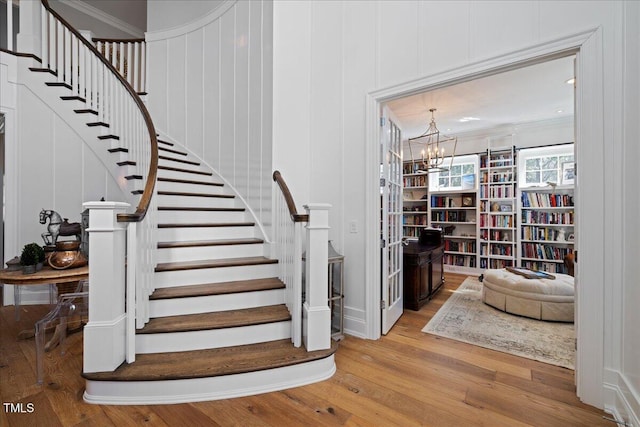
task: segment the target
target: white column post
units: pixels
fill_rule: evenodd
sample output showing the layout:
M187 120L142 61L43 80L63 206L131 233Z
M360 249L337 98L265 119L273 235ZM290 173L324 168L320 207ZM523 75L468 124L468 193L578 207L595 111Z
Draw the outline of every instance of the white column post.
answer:
M125 278L126 232L127 223L117 223L117 214L126 212L130 205L122 202L85 202L82 207L89 209L89 287L89 320L84 329L84 372L114 371L125 359L126 341Z
M304 206L309 218L307 226L306 259L305 272L306 282L305 286L306 296L303 308L303 339L307 351L326 349L331 348L331 314L328 302L328 212L332 205L328 204L309 204Z
M19 24L20 22L19 32L17 36L17 50L22 53L31 53L41 58L41 48L42 28L41 21L42 17L41 12L41 1L21 1L20 3Z

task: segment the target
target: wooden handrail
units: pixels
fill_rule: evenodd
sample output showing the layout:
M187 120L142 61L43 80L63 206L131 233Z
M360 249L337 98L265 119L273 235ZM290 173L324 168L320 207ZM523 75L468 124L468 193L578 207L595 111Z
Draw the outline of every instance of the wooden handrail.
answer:
M273 173L273 181L277 182L278 185L284 196L291 218L293 222L308 222L309 218L308 214L299 214L289 189L280 172L276 170Z
M109 38L92 38L93 43L94 42L113 43L138 43L145 42L146 40L142 38L123 39Z
M118 214L116 219L120 222L139 222L143 220L149 207L153 193L157 176L158 158L158 145L156 133L151 117L147 109L142 100L131 86L121 75L91 43L85 39L82 35L54 10L50 6L47 0L40 0L44 7L84 44L117 78L129 93L140 110L143 115L150 136L151 148L151 157L147 179L144 190L139 203L134 213L124 214Z

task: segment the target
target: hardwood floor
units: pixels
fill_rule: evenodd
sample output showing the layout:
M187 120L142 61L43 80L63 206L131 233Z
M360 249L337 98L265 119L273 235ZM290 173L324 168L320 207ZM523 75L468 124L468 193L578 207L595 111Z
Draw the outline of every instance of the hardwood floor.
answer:
M446 287L418 312L406 311L388 335L375 342L349 337L342 341L336 355L337 373L327 381L303 387L251 397L201 403L151 406L104 406L85 404L82 399L84 383L80 375L82 364L82 333L68 336L65 355L61 355L58 348L47 354L45 362L45 386L35 385L35 345L33 339L19 341L15 338L20 330L30 326L48 310L43 306L22 306L22 320L16 324L12 306L0 308L0 399L4 404L0 411L0 426L122 426L139 425L162 426L231 426L309 426L313 425L380 426L611 426L616 425L603 419L604 412L579 402L575 395L573 371L423 333L421 329L466 276L447 275ZM9 403L23 403L21 414L7 410Z

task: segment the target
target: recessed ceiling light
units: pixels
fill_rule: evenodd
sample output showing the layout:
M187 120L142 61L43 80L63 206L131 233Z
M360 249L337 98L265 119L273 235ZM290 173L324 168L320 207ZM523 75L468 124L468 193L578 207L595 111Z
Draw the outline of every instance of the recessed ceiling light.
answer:
M575 82L575 78L571 78L565 81L567 82L564 83L569 84L574 84Z
M463 122L476 121L480 120L479 118L473 117L464 117L460 119L459 118L459 122Z
M559 113L563 113L564 111L565 110L560 109L555 112Z

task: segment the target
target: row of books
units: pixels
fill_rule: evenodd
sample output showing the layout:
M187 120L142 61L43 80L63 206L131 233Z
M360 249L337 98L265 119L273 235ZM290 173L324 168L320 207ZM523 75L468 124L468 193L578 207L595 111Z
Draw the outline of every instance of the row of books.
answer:
M475 222L475 217L472 215L467 216L467 211L462 210L460 211L452 210L454 211L431 211L431 218L432 222Z
M483 269L491 268L492 269L499 269L513 266L513 260L490 259L484 259L480 258L480 268Z
M490 165L492 167L500 167L513 166L513 157L509 154L506 155L502 154L492 154L488 163L487 160L488 160L487 156L481 156L480 161L480 168L486 168Z
M515 197L515 188L513 184L491 185L484 184L480 186L480 198L511 198Z
M522 226L521 237L524 240L556 241L558 241L559 236L562 234L559 229L555 228L546 227L540 226Z
M431 195L431 207L438 208L444 208L463 207L463 195L451 196ZM475 193L470 193L468 194L464 194L464 198L469 198L466 207L475 207Z
M491 227L510 228L514 228L514 216L509 214L501 215L487 215L485 214L480 216L480 227Z
M486 229L481 231L481 239L501 242L499 241L512 242L512 235L511 231L499 230L490 230Z
M573 207L574 203L573 196L565 194L535 193L536 192L522 192L521 198L523 207Z
M426 216L422 215L405 215L403 218L403 224L406 225L422 225L426 226L427 224L427 220Z
M445 254L443 258L444 264L456 266L476 268L476 258L468 256L460 255L449 254Z
M403 179L403 186L406 187L423 187L427 185L427 179L426 174L425 176L405 177Z
M562 260L567 255L574 252L572 248L560 247L552 245L537 243L522 243L521 248L521 254L523 258L534 258L552 260Z
M454 241L445 239L444 250L447 251L457 252L476 253L476 241Z
M489 245L485 244L481 245L480 255L483 256L491 255L510 256L514 255L513 245L511 244L493 243Z
M524 260L520 262L522 267L537 271L544 271L550 273L559 273L568 274L568 269L564 264L560 263L553 263L537 261Z
M564 212L545 212L539 211L527 210L522 212L522 220L523 224L540 224L563 225L573 225L574 221L574 211Z

